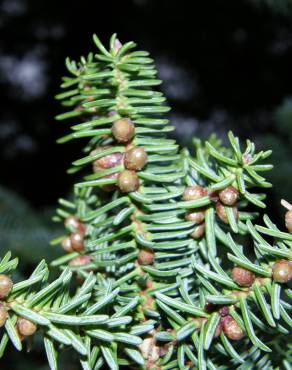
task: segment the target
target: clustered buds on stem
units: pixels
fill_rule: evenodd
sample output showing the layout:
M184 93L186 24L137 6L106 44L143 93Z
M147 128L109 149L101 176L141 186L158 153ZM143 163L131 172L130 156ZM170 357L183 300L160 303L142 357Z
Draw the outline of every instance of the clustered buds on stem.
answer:
M274 281L280 283L285 283L289 282L292 278L292 261L284 260L285 259L277 261L273 264L272 269L272 276Z
M26 337L27 336L31 336L36 332L37 328L36 324L24 318L18 317L16 326L17 324L18 333L22 336Z
M125 169L123 171L110 174L104 176L103 179L116 179L118 188L123 192L130 192L138 190L140 184L139 179L135 171L140 170L147 164L147 154L144 148L140 147L135 147L131 141L135 134L135 127L133 123L130 119L125 117L118 120L113 123L111 131L113 136L117 142L127 144L125 153L117 152L107 155L97 159L93 162L93 171L96 172L118 166L123 164ZM104 150L111 148L110 146L106 146L97 148L90 153L92 157ZM116 185L102 185L102 190L111 191L115 189ZM67 245L63 246L68 249Z
M205 211L202 209L196 209L191 211L186 214L185 219L188 221L194 222L197 226L194 229L190 236L194 239L198 239L202 237L204 235L205 229L204 218L205 220ZM186 188L182 196L184 201L190 201L199 199L207 195L208 195L208 190L198 185L194 185L196 186L190 186Z
M73 215L69 215L65 220L64 223L67 228L71 231L72 231L70 235L62 240L61 242L61 246L63 250L69 253L74 252L72 251L81 252L84 250L84 239L86 230L86 226L81 222L79 218Z
M219 219L223 222L227 224L229 223L225 206L229 206L232 207L232 211L235 219L237 220L238 218L238 210L236 205L239 195L239 194L238 190L231 186L230 186L218 192L218 197L215 201L216 203L215 208L216 206L216 213Z
M0 275L0 300L7 297L11 291L13 286L13 282L12 281L7 275L1 274Z
M186 188L183 194L183 201L191 201L199 199L205 196L209 195L210 199L215 203L216 213L220 220L227 224L229 223L225 206L232 206L233 215L236 220L238 219L238 211L236 205L238 198L239 193L234 187L230 186L218 192L210 192L205 188L199 185L191 186ZM205 218L205 211L202 209L197 209L190 212L185 216L186 220L193 222L200 225L196 227L191 235L195 240L203 236L205 228L203 222Z
M240 267L234 267L231 273L233 281L238 285L242 287L250 287L254 282L256 277L254 273L250 271Z

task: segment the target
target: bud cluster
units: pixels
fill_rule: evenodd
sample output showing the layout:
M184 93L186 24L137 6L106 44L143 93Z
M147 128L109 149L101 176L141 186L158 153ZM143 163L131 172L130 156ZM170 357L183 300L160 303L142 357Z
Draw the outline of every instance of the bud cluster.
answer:
M93 163L93 172L97 172L103 170L112 168L123 164L124 169L120 172L116 172L111 174L105 175L103 179L116 179L118 188L123 192L132 192L138 190L140 183L136 172L142 169L147 164L147 155L145 149L142 147L135 147L131 141L135 134L135 127L132 121L128 118L121 118L113 123L112 128L112 135L118 143L124 144L126 149L125 153L117 152L109 154L97 159ZM107 145L108 146L98 147L90 153L93 156L112 147ZM116 185L105 185L101 188L106 191L111 191L116 189Z
M186 188L183 194L183 201L191 201L199 199L205 196L209 196L211 200L215 203L216 213L220 220L227 224L228 224L228 219L226 211L224 206L231 206L235 219L238 219L238 212L236 204L238 197L239 193L234 187L230 186L218 192L210 192L205 188L199 185L191 186ZM205 226L204 222L205 216L205 209L197 209L186 214L186 220L193 222L197 225L191 235L195 240L203 236L205 231Z
M65 220L64 223L66 227L71 233L70 235L64 238L61 242L61 246L63 250L69 253L73 252L74 251L79 253L83 251L84 251L84 239L86 231L86 226L81 222L79 218L73 215L69 215Z
M204 224L205 216L205 210L200 208L200 209L191 210L191 211L187 213L185 217L187 221L191 221L192 222L196 225L192 233L191 232L191 237L194 239L198 239L204 235L205 229L205 222ZM196 186L190 186L186 188L183 194L183 200L186 201L190 201L199 199L207 195L208 195L208 190L198 185L194 185Z
M238 210L236 205L238 198L239 193L238 192L234 187L230 186L218 192L218 198L216 202L216 213L219 219L223 222L227 224L228 224L228 220L227 213L225 207L225 206L229 206L232 207L232 211L235 219L237 220L238 218Z

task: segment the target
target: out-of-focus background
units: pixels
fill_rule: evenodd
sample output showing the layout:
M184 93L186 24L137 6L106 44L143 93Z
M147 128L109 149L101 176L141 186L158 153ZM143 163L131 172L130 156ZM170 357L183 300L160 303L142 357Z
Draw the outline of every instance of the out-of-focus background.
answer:
M252 138L260 149L273 149L274 153L271 160L275 167L269 178L275 185L268 193L269 213L273 220L280 222L283 215L279 202L282 197L292 201L292 0L206 0L202 1L176 0L71 1L65 0L0 0L0 144L1 172L0 181L0 242L1 254L8 248L21 257L20 275L28 273L33 265L43 257L51 260L58 252L47 244L58 232L57 227L49 221L58 197L68 195L74 179L64 173L70 162L79 156L79 143L58 147L54 141L67 131L66 123L56 123L53 117L63 110L54 99L54 95L59 92L60 77L65 74L64 60L66 56L77 57L94 49L91 37L96 32L105 43L113 32L117 32L121 41L135 40L140 48L149 50L156 61L160 78L164 80L162 88L173 108L170 117L177 127L176 135L182 144L191 146L190 136L195 135L205 138L214 131L225 141L226 132L231 129L243 139ZM48 369L40 345L36 339L36 347L30 356L10 352L0 362L0 370L17 370ZM61 369L73 370L78 368L65 352Z

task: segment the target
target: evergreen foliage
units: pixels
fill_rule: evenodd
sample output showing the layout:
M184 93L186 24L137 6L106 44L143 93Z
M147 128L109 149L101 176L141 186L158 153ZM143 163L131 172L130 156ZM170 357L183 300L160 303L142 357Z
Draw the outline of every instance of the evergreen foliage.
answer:
M256 151L254 144L248 140L244 149L232 132L228 136L230 146L224 147L214 135L206 143L194 138L194 154L180 147L168 135L174 128L163 115L169 111L162 94L154 89L161 83L147 51L133 51L134 42L123 44L113 35L108 49L94 36L98 54L91 53L77 62L66 59L66 66L71 75L64 78L61 86L64 91L57 96L67 111L56 118L72 122L70 133L58 141L63 143L80 138L85 141L83 158L76 158L67 172L80 175L81 181L75 184L73 200L60 199L54 220L65 224L65 233L51 242L61 246L67 253L52 262L52 266L61 268L60 277L48 283L48 267L43 260L28 279L16 284L0 298L4 329L0 349L2 356L9 339L17 350L21 350L23 336L19 318L24 318L33 329L41 331L50 367L57 370L57 355L64 347L70 347L78 354L83 370L104 368L163 369L291 369L292 349L287 339L291 325L291 290L288 284L292 277L292 230L289 213L292 209L288 202L283 203L288 209L286 220L288 231L282 231L265 215L263 227L257 224L257 208L266 208L264 190L272 185L262 175L273 167L265 162L272 151ZM16 268L17 261L8 254L0 262L0 272L4 277ZM76 276L77 285L71 284L72 276Z

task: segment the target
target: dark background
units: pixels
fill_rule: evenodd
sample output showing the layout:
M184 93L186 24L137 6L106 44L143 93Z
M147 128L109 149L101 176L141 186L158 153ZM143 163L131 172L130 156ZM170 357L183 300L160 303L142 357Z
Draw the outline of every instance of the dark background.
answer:
M74 179L64 174L70 162L79 157L79 143L57 146L55 140L67 132L66 123L54 122L54 116L63 110L53 98L59 91L60 77L65 74L64 60L66 56L77 58L95 49L91 37L96 32L105 43L113 32L117 32L121 42L135 40L141 49L149 50L156 60L160 78L164 80L163 89L173 109L170 115L177 128L177 135L182 144L191 146L190 135L196 135L205 138L214 131L225 141L226 132L231 129L243 139L248 137L255 141L259 149L274 149L271 161L276 167L268 179L274 183L274 188L268 192L269 213L274 221L282 222L283 211L278 203L282 197L292 201L292 72L292 2L288 0L269 1L251 0L240 1L140 0L107 1L1 0L0 5L0 153L1 162L0 193L0 238L2 250L10 249L22 257L20 275L28 272L33 264L43 257L51 259L57 252L48 245L48 240L59 232L49 220L58 197L68 195ZM0 362L1 369L46 369L45 361L38 347L31 356L22 357L13 353Z

